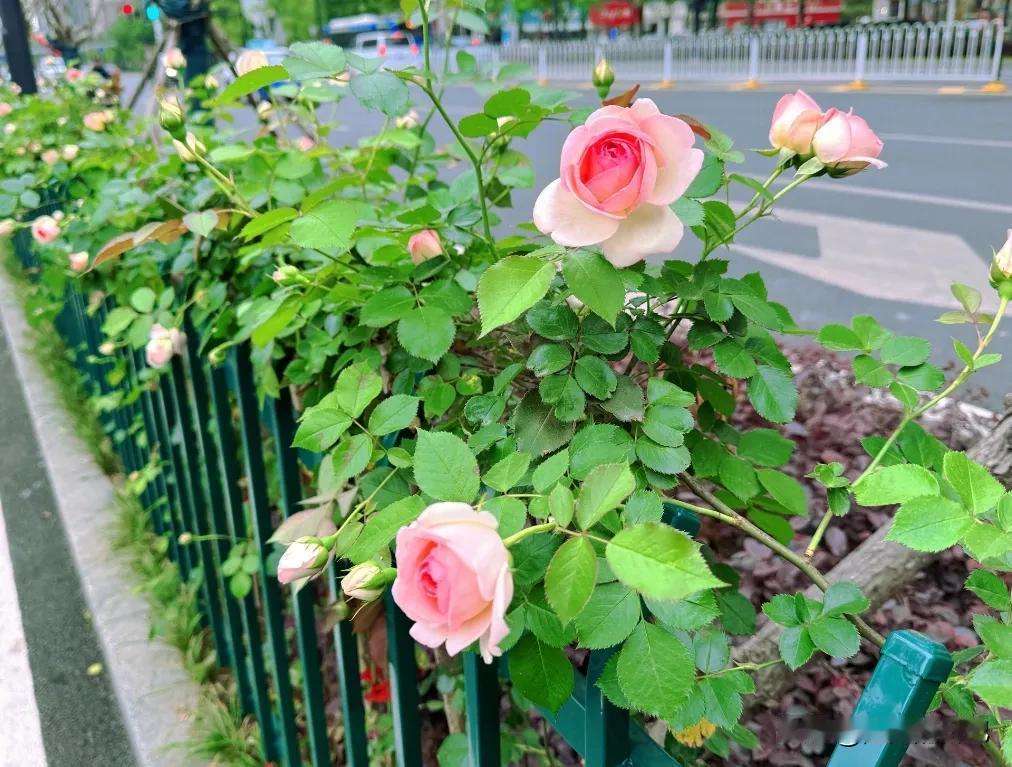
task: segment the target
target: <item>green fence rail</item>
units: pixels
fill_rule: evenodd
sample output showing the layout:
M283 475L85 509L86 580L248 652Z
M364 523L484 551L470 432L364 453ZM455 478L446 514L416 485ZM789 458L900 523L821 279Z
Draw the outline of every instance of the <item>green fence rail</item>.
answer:
M343 727L342 753L331 753L320 644L331 640L317 632L320 607L312 587L296 593L279 585L268 564L273 552L268 539L280 520L298 510L304 489L304 464L313 458L291 447L296 414L287 393L262 405L257 399L253 359L247 344L234 348L223 365L211 367L199 350L197 329L188 325L186 354L175 356L168 371L151 372L140 352L120 349L111 357L99 353L101 326L110 304L90 306L71 283L55 323L87 388L111 404L100 417L127 474L155 465L161 468L139 495L180 574L199 587L199 606L221 665L231 669L242 709L259 723L264 759L283 766L344 764L365 767L369 761L358 642L349 621L338 622L332 634ZM898 765L909 744L909 729L923 717L931 698L953 665L946 648L911 630L890 634L878 665L855 710L851 729L841 737L830 762L831 767L890 767ZM570 699L557 714L540 712L590 767L658 767L678 765L625 711L610 705L594 684L608 658L608 651L593 651ZM407 767L423 764L416 646L408 633L409 623L387 594L388 667L397 765ZM501 762L499 719L502 681L508 678L508 656L491 666L469 653L464 658L469 763L481 767L498 767ZM251 541L257 567L254 587L242 599L232 596L222 566L234 542ZM689 511L668 503L665 521L694 536L700 521ZM26 238L16 240L16 251L29 275L39 266ZM331 601L341 594L334 567L326 584ZM184 532L201 538L186 546L178 541Z

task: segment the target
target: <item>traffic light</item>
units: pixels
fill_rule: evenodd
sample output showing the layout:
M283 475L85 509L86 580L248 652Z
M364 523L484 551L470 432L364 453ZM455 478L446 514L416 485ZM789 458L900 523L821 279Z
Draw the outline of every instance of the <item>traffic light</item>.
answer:
M147 19L153 22L158 20L160 16L160 10L158 6L154 3L149 3L146 7L146 15Z
M128 2L122 4L120 9L123 16L132 16L134 12L134 5Z

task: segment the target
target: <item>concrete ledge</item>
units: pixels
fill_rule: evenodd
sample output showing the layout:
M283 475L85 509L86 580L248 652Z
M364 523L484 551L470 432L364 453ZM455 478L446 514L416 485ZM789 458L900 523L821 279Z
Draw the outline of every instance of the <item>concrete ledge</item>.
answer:
M112 550L111 542L117 509L114 489L109 478L101 472L86 447L75 434L53 384L31 355L32 336L9 277L0 270L0 318L10 342L16 369L25 396L62 521L75 561L82 587L105 658L105 663L139 767L194 767L197 763L187 759L182 749L172 746L190 737L189 718L198 701L200 688L186 673L177 650L150 636L150 606L143 596L134 592L137 577L123 553Z

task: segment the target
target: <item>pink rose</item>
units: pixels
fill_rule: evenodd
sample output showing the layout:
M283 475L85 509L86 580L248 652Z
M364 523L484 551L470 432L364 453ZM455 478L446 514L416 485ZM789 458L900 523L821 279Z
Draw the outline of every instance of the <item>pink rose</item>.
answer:
M778 102L774 110L769 136L771 146L778 149L786 149L803 156L811 155L812 151L812 139L823 115L818 104L803 91L799 89L793 94L786 94Z
M269 62L264 52L260 50L253 49L243 51L236 60L235 65L236 73L240 76L244 75L251 71L268 66Z
M164 55L164 64L166 68L178 70L186 67L186 59L181 50L177 47L172 47L167 50Z
M41 158L47 165L54 165L58 161L60 156L58 151L54 149L49 149L42 153Z
M535 203L533 215L535 225L560 245L575 247L599 244L605 257L617 266L628 266L651 254L668 253L680 242L684 226L668 206L682 195L698 173L704 160L702 151L693 147L695 136L685 121L662 114L651 99L638 99L631 107L605 106L591 114L584 125L573 130L566 139L561 153L560 176L543 190Z
M477 512L467 504L446 502L431 505L410 525L398 531L396 542L397 576L392 588L393 599L414 624L409 633L420 644L434 648L445 643L447 654L456 655L477 640L485 662L501 654L499 643L510 633L504 616L514 593L507 549L497 531L497 519L487 512Z
M91 131L100 132L104 130L108 121L107 116L105 112L96 111L85 114L82 120L85 127Z
M55 240L60 235L60 230L58 222L52 216L44 215L33 220L31 226L31 231L34 238L39 244L47 244Z
M992 279L996 282L1012 277L1012 229L1009 229L1007 239L1003 245L994 255L992 263L991 275Z
M331 553L319 540L311 537L306 537L298 539L289 545L278 562L277 576L280 584L288 584L294 581L312 577L319 574L329 562Z
M89 267L89 255L87 251L74 252L68 256L69 266L72 271L79 273L84 272Z
M66 77L67 81L72 83L80 80L83 76L83 72L78 68L74 67L69 67L66 72Z
M13 109L12 105L6 102L0 102L0 117L5 117L11 113Z
M63 147L62 153L63 159L69 162L73 160L78 156L80 148L77 144L70 144Z
M418 264L444 253L437 233L432 230L423 230L411 236L408 242L408 249L413 263Z
M186 336L176 328L167 329L159 324L153 324L149 333L149 340L145 348L147 363L154 368L161 368L168 364L174 354L182 354L185 348Z
M302 135L297 138L295 142L296 148L303 152L307 152L313 149L315 145L313 139L306 135Z
M850 112L845 113L833 107L826 112L812 140L812 147L816 157L829 168L833 175L844 176L853 174L867 167L884 168L887 164L877 159L883 148L883 143L862 118Z

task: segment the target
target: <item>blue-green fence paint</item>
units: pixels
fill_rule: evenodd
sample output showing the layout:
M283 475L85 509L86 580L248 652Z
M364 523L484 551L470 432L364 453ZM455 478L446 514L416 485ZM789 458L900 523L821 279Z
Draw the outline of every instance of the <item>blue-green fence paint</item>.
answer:
M348 767L368 767L365 712L360 675L357 641L349 620L342 620L333 628L333 636L337 660L337 671L341 697L342 720L344 724L344 739L345 761ZM335 602L342 597L336 566L328 576L329 597Z

